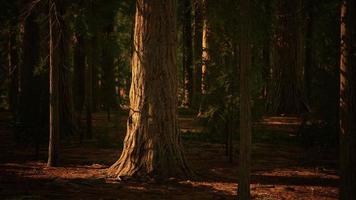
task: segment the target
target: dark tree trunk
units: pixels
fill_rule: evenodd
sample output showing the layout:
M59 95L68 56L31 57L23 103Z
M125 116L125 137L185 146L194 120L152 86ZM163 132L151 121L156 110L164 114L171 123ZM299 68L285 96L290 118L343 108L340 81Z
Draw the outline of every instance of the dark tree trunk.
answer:
M250 43L249 38L250 30L249 26L250 22L250 18L249 14L250 10L250 4L249 0L242 0L240 5L241 7L241 23L240 46L240 142L239 163L238 192L238 199L244 200L248 200L251 198L250 193L250 182L251 160L251 117L250 102L249 79L249 70L251 66L251 62Z
M297 7L297 0L286 1L284 0L278 0L277 5L277 13L276 11L277 19L276 32L274 40L277 55L276 58L272 83L273 83L273 92L268 93L271 95L271 106L268 108L269 112L276 114L297 114L301 112L301 91L299 87L298 81L299 72L298 74L297 55L297 22L296 23L297 16L297 12L295 8Z
M68 66L68 57L67 52L69 51L68 32L64 19L65 11L65 4L61 1L49 0L49 42L49 113L50 117L49 130L50 133L49 142L48 161L47 166L57 166L59 163L59 157L60 135L63 136L72 134L75 130L75 125L73 122L73 109L69 85L68 70L66 66Z
M194 94L193 99L193 106L198 108L200 106L201 98L201 83L202 61L202 40L203 18L203 10L202 6L203 6L202 0L194 0L194 47L193 51L194 59L194 65L193 94Z
M18 93L19 83L18 76L19 78L18 54L17 52L18 48L16 48L16 43L17 31L11 30L10 32L9 30L8 51L8 79L9 77L8 84L8 93L9 109L13 114L16 120L16 116L18 104Z
M134 41L134 46L135 50L132 59L132 80L130 94L130 108L129 117L127 123L127 131L122 154L118 161L110 167L109 172L110 176L119 178L130 177L150 177L160 179L166 179L170 177L186 178L190 175L190 171L187 166L183 152L177 120L177 84L176 51L176 6L174 0L137 0Z
M93 71L95 67L96 61L95 62L97 53L96 49L97 45L97 39L95 36L90 39L90 58L88 58L88 67L86 73L86 99L85 97L86 102L85 106L86 110L86 135L88 139L92 139L92 119L93 99L93 87L94 89L93 83L94 75Z
M86 56L83 36L79 33L75 34L76 41L74 51L74 84L73 82L75 98L74 103L75 110L80 113L82 113L84 103L85 95L85 62Z
M102 48L102 81L101 79L102 85L102 102L105 110L107 111L108 115L108 120L110 120L110 109L111 109L117 106L115 91L115 75L114 77L115 71L114 60L113 49L112 42L113 44L112 32L113 28L111 24L110 26L106 32L104 37L105 41L104 40L104 45Z
M340 174L341 178L340 191L340 199L347 200L356 199L356 131L356 54L356 4L354 0L343 0L341 7L341 45L340 68L340 143Z
M86 56L85 47L84 45L85 41L81 33L76 33L75 36L76 41L74 49L74 78L73 82L74 102L74 107L76 115L76 122L79 127L79 137L81 143L84 137L84 132L82 124L82 116L84 107L85 95L85 86L86 82L85 73L85 67L86 63L85 62Z
M305 92L307 99L310 104L312 89L312 76L314 65L314 45L313 43L314 39L313 35L314 23L314 0L307 0L306 7L306 33L305 37L306 37L305 51L305 55L304 76L304 82Z
M183 68L184 76L183 74L184 80L183 79L184 89L183 105L187 107L190 107L192 102L193 92L193 58L192 29L192 25L191 21L192 17L192 7L191 0L184 0L184 9L183 30Z
M263 60L262 78L264 81L264 83L262 91L262 96L266 101L266 106L268 103L268 94L270 91L271 71L271 41L272 21L272 20L271 0L266 0L264 4L264 8L265 12L264 13L267 20L266 21L264 25L265 30L265 35L262 52Z
M27 106L29 105L33 105L35 100L33 83L34 83L34 69L38 63L39 57L39 27L36 21L37 17L36 13L34 10L24 21L22 44L22 61L20 69L20 82L19 111L18 115L19 119L30 132L32 132L34 121L33 122L35 111L33 106Z
M49 116L50 114L49 121L49 142L48 157L47 166L50 167L57 166L59 162L59 145L60 123L60 119L59 114L60 116L59 103L59 66L55 60L55 55L54 50L55 42L58 38L57 27L54 23L54 14L55 12L54 7L55 3L53 0L49 0L49 12L48 16L49 24Z
M21 47L21 51L22 61L19 65L19 78L13 77L12 87L19 87L17 88L13 88L15 94L19 91L18 100L18 107L15 119L23 125L25 133L24 137L27 137L35 147L35 155L38 156L39 150L40 135L39 126L39 99L40 89L39 91L38 77L35 76L35 69L39 63L40 48L39 25L37 22L38 14L38 9L33 9L29 15L25 18L20 19L22 27L19 28L22 30ZM26 9L29 4L24 4L22 10ZM16 68L14 76L18 76ZM12 55L15 56L15 51ZM28 2L32 4L32 1Z

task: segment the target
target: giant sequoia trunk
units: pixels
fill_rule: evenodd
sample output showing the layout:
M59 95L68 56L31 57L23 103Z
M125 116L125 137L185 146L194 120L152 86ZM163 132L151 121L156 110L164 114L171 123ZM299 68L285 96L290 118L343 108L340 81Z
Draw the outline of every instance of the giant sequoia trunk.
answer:
M130 110L127 125L127 131L124 143L124 149L118 161L109 168L109 175L120 179L124 177L148 177L160 179L175 177L186 178L190 173L185 160L181 143L177 120L177 80L176 57L176 6L174 0L137 0L134 40L134 51L132 59L132 78L130 94Z
M276 114L286 113L287 114L296 114L301 112L301 94L298 82L298 75L299 77L297 62L297 44L296 40L297 36L297 12L295 8L297 7L297 0L277 0L277 13L276 11L277 21L276 32L274 40L276 51L276 59L272 77L273 77L272 84L273 91L269 92L269 101L271 102L268 108L269 112Z
M356 199L356 124L356 47L356 13L355 15L356 8L356 4L354 0L343 0L341 10L341 46L340 69L340 172L341 178L340 199L347 200Z

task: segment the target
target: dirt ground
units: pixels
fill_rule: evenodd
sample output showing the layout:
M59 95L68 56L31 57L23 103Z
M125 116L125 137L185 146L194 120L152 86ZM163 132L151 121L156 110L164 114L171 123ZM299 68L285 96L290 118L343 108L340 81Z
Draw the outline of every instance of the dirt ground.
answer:
M52 168L46 168L46 151L44 146L41 150L39 159L35 160L33 147L24 147L13 142L13 134L7 123L7 119L4 114L0 112L0 199L132 199L176 199L181 200L194 199L236 199L237 192L237 174L238 164L236 155L233 163L229 163L225 155L224 144L185 139L184 145L188 160L192 168L197 173L199 178L194 180L172 180L163 183L126 181L122 182L106 178L106 170L120 155L121 146L98 147L95 140L82 143L74 143L63 147L61 153L62 167ZM252 170L252 193L253 199L275 200L284 199L338 199L338 176L335 169L319 163L303 162L306 154L298 145L261 143L253 143ZM106 118L98 116L94 124L100 124ZM122 140L123 131L121 130L121 136L115 137L118 141Z

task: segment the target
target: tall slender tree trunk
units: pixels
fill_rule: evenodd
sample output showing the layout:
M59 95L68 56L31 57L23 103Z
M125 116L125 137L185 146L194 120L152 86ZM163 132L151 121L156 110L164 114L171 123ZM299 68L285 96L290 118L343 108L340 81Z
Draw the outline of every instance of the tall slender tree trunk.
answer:
M82 142L84 135L84 131L82 125L82 116L84 107L85 95L85 89L86 81L85 70L86 62L85 41L82 35L83 34L76 32L75 37L76 41L74 49L74 78L73 82L74 102L74 107L76 115L76 122L79 127L80 127L79 134L80 138L80 142Z
M249 17L250 10L250 0L240 0L241 12L241 23L240 46L240 141L239 164L238 193L238 199L243 200L250 200L250 182L251 160L251 117L250 102L249 79L249 71L251 64L251 58L249 37L250 33L250 15Z
M18 63L19 65L18 59L18 55L16 45L16 41L17 31L11 30L10 32L9 30L8 41L8 79L9 77L8 84L8 93L9 109L13 114L16 119L17 108L18 104L18 91L19 83L18 85L19 68Z
M296 37L297 35L296 42L296 67L297 85L298 93L302 94L301 93L302 89L304 86L304 78L303 74L305 67L305 37L305 22L304 24L305 18L305 5L304 0L296 0L297 10L295 18L296 18L295 22L296 28ZM306 102L302 102L302 96L299 96L299 104L304 103Z
M95 50L97 42L97 38L95 36L90 39L90 48L91 46L90 54L90 58L88 58L88 62L86 74L86 99L85 97L86 102L85 106L86 110L86 135L88 139L92 139L92 118L93 98L93 72L95 65L96 50Z
M202 41L203 15L202 11L203 9L203 5L202 0L194 0L194 47L193 51L194 59L194 81L193 85L194 89L193 94L194 94L193 99L193 106L198 108L200 104L201 100L201 87L202 57Z
M340 200L347 200L356 199L356 131L356 54L356 2L353 0L343 0L341 6L341 44L340 67L340 146L340 174L341 178L340 191Z
M75 34L76 41L74 49L74 89L75 97L76 97L74 101L75 103L75 110L80 113L82 112L84 103L85 95L85 68L86 62L85 64L86 57L84 40L83 36L79 33Z
M272 19L271 0L266 0L264 4L265 14L266 20L267 18L265 25L264 23L265 33L265 37L264 39L262 52L263 60L262 78L264 82L262 93L262 97L266 100L266 105L268 105L268 94L270 91L271 71L271 45Z
M207 5L207 0L202 0L202 17L203 21L202 34L202 52L201 61L202 59L201 68L201 90L200 88L201 94L201 98L199 108L199 115L203 114L205 110L206 99L208 83L207 79L208 71L208 67L210 59L209 50L209 43L208 39L209 35L208 16Z
M306 7L306 33L305 37L306 37L305 51L305 55L304 76L304 82L305 92L307 99L310 104L312 89L312 74L315 63L314 62L314 43L313 45L314 38L313 34L314 30L314 0L307 0Z
M50 114L49 121L49 141L48 158L47 165L48 167L57 166L59 161L59 140L60 128L59 119L60 121L59 112L59 66L57 65L55 60L54 45L57 38L56 30L56 26L54 23L55 3L53 0L49 0L49 12L48 16L49 22L49 99L50 97L49 104L49 116Z
M189 107L190 107L192 103L193 93L193 60L192 27L192 5L191 0L184 0L184 10L183 31L183 61L184 81L183 79L184 87L184 94L183 105Z
M176 39L177 34L176 25L176 9L175 0L137 0L134 40L134 51L132 59L132 79L130 93L130 110L127 125L127 131L124 143L124 149L118 161L109 168L109 175L121 179L128 177L149 177L159 179L165 179L171 177L175 177L184 178L190 176L190 171L186 163L181 143L180 134L177 122L177 96Z
M68 69L66 67L68 64L68 56L67 54L69 50L68 34L68 30L64 21L65 11L65 5L63 1L55 0L49 0L49 17L48 15L49 23L49 113L50 117L49 130L49 146L47 166L57 166L59 163L59 159L60 135L69 135L75 132L75 125L73 122L73 108L71 94L69 87Z

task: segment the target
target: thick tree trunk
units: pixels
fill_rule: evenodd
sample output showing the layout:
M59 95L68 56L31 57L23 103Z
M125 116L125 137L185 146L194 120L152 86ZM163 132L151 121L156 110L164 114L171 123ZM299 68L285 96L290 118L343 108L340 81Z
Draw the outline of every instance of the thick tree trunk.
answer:
M176 6L174 0L137 0L134 40L134 46L135 50L132 59L132 80L130 94L130 108L129 117L127 123L127 132L124 144L124 149L118 161L109 168L109 175L121 179L125 177L148 177L160 179L165 179L171 177L185 178L189 176L190 172L184 157L177 121L177 79L176 56Z
M249 79L249 69L251 65L251 58L249 36L250 29L249 26L250 22L249 18L249 12L250 4L249 0L242 0L240 6L241 4L241 23L240 46L240 141L239 164L238 193L238 199L243 200L250 200L250 182L251 160L251 117L250 102Z
M22 41L22 62L20 68L20 78L19 111L18 115L19 119L30 132L31 135L36 133L33 133L34 117L33 115L35 114L34 106L27 106L29 105L33 105L35 100L35 96L33 95L35 87L33 87L34 81L34 69L38 63L39 57L39 27L37 21L37 13L33 10L31 14L27 18L23 19L24 21L24 29Z
M347 200L356 199L356 131L356 54L356 9L356 4L354 0L343 0L341 7L341 45L340 68L340 143L340 174L341 178L340 191L340 199Z
M192 15L192 7L191 0L184 0L184 11L183 32L183 68L184 76L183 74L184 80L183 79L184 89L184 94L183 105L187 107L190 107L192 102L193 94L193 60L192 27L191 21Z
M297 68L297 45L296 41L297 35L297 25L296 21L297 15L296 10L297 4L297 0L288 1L282 0L277 1L277 22L275 40L275 45L277 56L274 71L273 87L274 91L270 93L271 97L271 104L268 111L275 114L297 114L301 112L301 93L298 82L298 78L299 74Z

